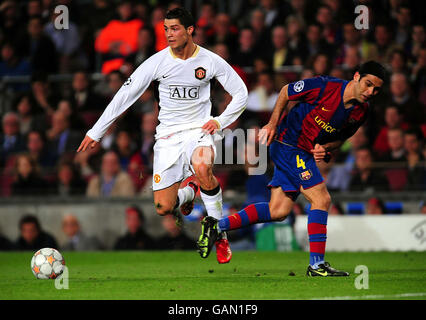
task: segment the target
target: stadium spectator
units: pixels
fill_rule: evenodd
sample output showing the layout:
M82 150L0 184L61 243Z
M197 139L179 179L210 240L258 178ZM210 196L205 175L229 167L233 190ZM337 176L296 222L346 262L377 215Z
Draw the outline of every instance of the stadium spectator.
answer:
M167 47L167 40L164 31L164 23L165 13L166 13L163 7L161 6L156 6L158 7L154 8L151 14L151 26L154 30L155 34L155 49L157 52Z
M162 219L162 225L166 233L165 235L156 240L156 249L163 250L193 250L196 248L195 241L191 239L183 232L182 227L177 225L176 217L172 215L165 215Z
M61 112L69 121L70 126L70 130L74 131L78 131L85 130L87 125L85 121L79 112L75 109L74 105L71 101L66 99L61 99L63 100L60 100L57 107L57 111Z
M393 50L401 48L400 46L393 41L393 39L389 24L381 22L375 26L374 38L374 42L376 46L377 50L377 61L385 65L389 60L390 55Z
M16 242L16 250L28 250L35 251L45 247L59 249L57 242L54 237L47 232L43 231L37 218L33 215L27 214L20 219L19 224L20 235Z
M37 130L44 131L47 126L44 115L41 114L41 110L36 110L34 103L29 94L24 94L20 96L19 95L15 109L19 117L20 129L20 134L23 136L27 135L31 130Z
M345 213L343 208L341 204L337 202L338 203L332 203L329 210L329 214L332 215L338 216L340 215L344 215Z
M201 28L198 28L196 32L193 36L193 41L198 45L203 47L207 47L207 35L205 29Z
M144 231L145 225L145 218L143 213L138 206L131 206L126 209L126 218L125 216L126 222L127 230L126 234L118 238L114 246L114 250L151 250L156 248L155 241Z
M396 19L397 21L397 25L395 29L395 42L402 47L406 47L410 41L411 27L411 21L412 23L411 14L411 8L403 4L398 7L397 12Z
M77 131L71 129L70 124L70 120L63 112L58 110L53 113L52 118L52 123L51 128L47 131L46 135L49 142L49 148L55 153L58 158L64 154L74 152L78 148L81 137L81 134Z
M269 60L272 61L272 65L274 70L278 70L282 66L287 65L291 65L295 54L287 45L288 40L287 31L285 27L280 24L272 29L271 37L272 39L272 49L270 52Z
M334 18L333 20L333 15L331 7L325 4L323 4L318 7L315 19L317 23L319 23L322 27L322 33L325 40L330 44L334 46L338 40L338 28L336 23Z
M336 64L340 64L344 63L346 57L348 52L346 51L350 48L356 48L359 54L359 58L363 60L363 61L376 60L377 54L376 47L374 46L363 37L361 32L355 28L353 21L349 21L342 24L343 34L343 39L344 41L340 47L337 51Z
M95 50L101 55L103 62L101 69L102 73L107 74L113 70L118 70L123 63L125 57L137 51L138 47L138 34L140 29L144 26L144 22L134 18L133 2L126 0L128 1L122 1L118 4L117 9L118 18L110 21L99 33L95 41Z
M84 195L87 187L86 182L82 178L79 171L75 167L72 162L64 160L59 164L57 171L57 177L53 192L57 195L64 197L75 196L80 195Z
M78 220L73 214L68 214L63 217L62 222L62 229L67 238L66 242L61 246L61 250L77 251L98 250L103 249L99 241L96 237L91 237L87 236L82 232L80 224Z
M35 160L28 154L19 154L16 159L15 164L15 181L11 184L12 192L12 196L44 196L48 195L50 190L49 186L47 182L40 174L40 170Z
M92 31L94 33L89 38L93 41L92 37L99 33L99 31L103 29L110 21L114 19L115 12L114 8L114 4L110 1L106 0L93 0L89 5L82 13L85 14L84 20L84 24L88 30Z
M149 181L152 174L153 156L153 148L155 141L154 137L156 128L158 121L157 114L153 112L142 114L140 127L141 131L138 143L139 149L131 156L128 168L128 172L132 178L132 179L137 191L141 190L147 181Z
M410 91L410 87L408 79L406 75L402 73L394 73L391 77L390 90L392 99L392 103L399 107L402 113L404 121L405 121L411 124L419 125L424 123L424 109L417 101Z
M425 26L421 24L414 24L411 33L411 41L408 51L409 49L409 55L412 60L417 61L419 57L421 49L423 48L426 42L426 35Z
M406 185L408 172L407 171L407 161L405 153L404 144L404 136L403 129L398 128L388 130L388 142L390 149L380 160L384 163L385 168L384 173L388 180L391 191L399 191L404 189Z
M264 71L256 75L258 76L254 88L249 92L247 104L247 110L254 112L271 112L275 106L275 102L278 96L278 92L275 88L274 77L274 73L271 71Z
M343 62L343 67L345 70L347 75L346 78L350 78L359 68L362 60L361 53L358 47L354 46L350 46L346 48L345 54Z
M1 47L0 73L0 78L8 76L30 76L32 69L32 67L29 61L20 57L20 52L16 48L14 44L10 42L5 42ZM27 83L8 84L8 89L17 92L21 92L26 91L30 88Z
M139 30L138 35L137 51L127 57L126 60L131 62L135 67L137 67L148 58L155 53L154 43L155 37L152 29L145 27Z
M206 1L201 4L200 12L197 22L196 20L196 25L197 29L204 29L204 30L212 28L215 20L216 12L215 7L212 2L208 1Z
M331 62L329 58L326 54L320 53L313 56L308 63L309 66L312 70L315 76L328 75L330 71L331 67Z
M355 169L349 185L349 191L361 191L368 192L381 191L385 191L389 189L388 182L378 168L373 168L373 156L371 150L367 147L359 147L355 152Z
M109 73L106 78L107 78L108 92L106 96L108 101L110 101L115 94L121 87L126 79L124 75L120 71L116 70Z
M364 126L361 126L352 137L349 138L342 146L339 153L334 154L330 161L333 165L331 167L329 172L327 176L327 187L331 190L345 191L348 190L351 179L351 173L353 172L355 164L355 154L357 149L363 146L368 145L368 139L366 135L365 128Z
M224 43L219 42L221 43L217 43L212 50L226 61L232 61L230 55L228 46ZM232 68L233 68L242 79L245 83L247 86L248 82L248 77L245 71L237 64L236 65L231 63Z
M20 50L24 55L28 57L34 71L35 72L55 73L58 69L58 58L55 46L51 39L43 33L43 22L41 16L35 16L28 19L27 30L27 34L23 37L21 37L22 41L20 41Z
M37 164L41 171L43 175L50 172L55 165L57 160L56 154L53 154L46 144L46 138L43 132L37 130L33 130L28 133L27 138L27 142L26 146L29 154L31 157Z
M380 161L387 162L404 162L406 161L404 145L404 133L402 129L398 128L392 128L387 131L387 135L389 148L389 151L384 154L380 159Z
M2 122L2 132L0 132L0 165L3 166L9 156L20 152L25 150L25 144L24 139L20 133L20 125L19 118L17 114L13 112L9 112L3 115Z
M131 177L125 172L121 170L118 156L114 151L109 151L103 155L102 160L101 172L90 180L85 194L90 197L131 197L135 194L133 183Z
M44 33L51 39L54 44L59 57L59 72L63 73L70 72L73 70L87 67L87 59L84 54L84 51L80 50L81 40L78 26L72 21L68 21L66 28L62 28L58 29L56 26L56 21L61 14L62 13L53 9L50 14L50 20L44 27Z
M231 20L229 15L225 13L218 13L215 17L213 28L207 31L207 41L208 45L212 46L221 43L226 44L230 52L235 52L237 44L238 35L237 34L238 31L235 26L232 25Z
M265 21L265 15L261 9L257 8L252 11L250 15L250 26L254 32L255 43L254 47L256 52L264 53L265 49L271 45L271 30L266 26Z
M407 161L408 171L406 189L411 190L425 190L426 186L426 172L425 159L421 153L421 148L423 137L421 131L416 129L411 129L404 132L404 141L405 157Z
M253 66L256 53L254 48L255 44L255 38L253 30L249 27L245 27L240 30L238 44L239 42L239 46L235 53L231 55L232 57L232 62L237 65L241 67L249 67ZM198 34L198 29L197 32Z
M8 40L13 40L20 39L24 31L21 21L20 9L17 1L7 0L0 3L0 30L2 34L2 37L4 37Z
M282 3L281 1L273 0L261 0L259 4L259 8L265 13L265 25L268 27L273 27L277 25L282 23L285 19L287 15L286 12L288 12L289 8L286 2Z
M408 65L408 59L407 55L404 50L400 49L394 49L391 53L389 58L389 62L390 70L393 73L403 73L407 75L411 73L409 68Z
M44 114L49 118L52 116L60 99L60 94L53 89L49 83L47 74L34 72L31 78L31 98L36 104L36 108L43 111Z
M373 197L368 200L366 208L366 214L376 215L380 215L385 213L385 208L384 204L382 200L376 197Z
M411 77L413 82L413 89L416 96L423 105L426 105L426 45L419 50L418 56L414 65L413 65Z
M94 112L103 110L106 102L104 98L95 93L90 85L90 81L87 73L83 71L78 71L73 74L72 84L71 82L72 89L69 97L71 101L76 108L80 112Z
M290 15L286 20L286 24L285 24L288 34L288 45L291 50L295 52L295 56L299 57L301 60L303 62L307 60L308 52L306 37L304 31L304 25L302 21L294 15Z
M408 123L404 122L401 113L400 108L394 105L389 105L385 110L384 121L385 119L385 126L382 126L376 137L374 141L373 148L374 152L381 158L385 153L389 152L390 148L388 142L388 131L392 129L401 128L405 130L408 129Z
M112 150L115 151L119 158L120 166L123 171L127 171L130 161L130 159L136 151L136 147L132 140L133 140L129 132L123 129L117 131L115 142L112 147Z
M323 38L322 33L323 30L321 24L316 23L309 24L306 32L307 42L308 53L308 57L311 57L315 55L320 53L324 53L328 56L332 56L333 52L333 47Z

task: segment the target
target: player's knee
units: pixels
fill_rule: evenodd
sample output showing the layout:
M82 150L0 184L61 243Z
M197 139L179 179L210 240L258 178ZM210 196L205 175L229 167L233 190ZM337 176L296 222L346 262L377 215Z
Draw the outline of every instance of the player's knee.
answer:
M197 177L202 185L209 184L209 181L213 179L212 169L210 165L202 163L198 164L199 165L194 166L195 173Z
M170 204L171 203L167 203L157 202L159 203L155 203L155 208L158 215L163 216L167 215L172 213L174 209L174 205Z
M286 209L281 207L282 206L270 206L270 211L271 219L274 221L283 221L286 219L290 212Z
M321 209L321 210L328 211L329 208L331 204L331 197L329 193L327 193L317 199L314 199L311 205L313 209L314 208Z

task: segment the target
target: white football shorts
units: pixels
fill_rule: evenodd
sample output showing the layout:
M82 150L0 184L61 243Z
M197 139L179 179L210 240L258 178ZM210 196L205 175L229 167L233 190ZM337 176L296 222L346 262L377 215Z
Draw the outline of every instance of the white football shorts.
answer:
M212 146L216 156L216 149L213 135L205 134L200 127L177 132L161 138L157 139L154 145L153 174L153 191L164 189L193 175L194 170L191 163L191 158L194 151L197 147L208 146Z

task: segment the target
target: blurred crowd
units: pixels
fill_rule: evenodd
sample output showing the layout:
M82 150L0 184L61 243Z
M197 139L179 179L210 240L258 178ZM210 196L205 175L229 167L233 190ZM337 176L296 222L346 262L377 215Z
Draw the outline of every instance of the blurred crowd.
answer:
M67 214L62 217L62 230L63 240L60 244L51 233L43 228L38 218L30 213L22 216L19 222L19 236L15 241L8 239L0 234L0 251L5 250L30 250L35 251L41 248L54 248L69 251L89 251L108 249L105 244L94 235L87 235L82 227L80 222L76 215L72 214ZM144 212L137 206L133 205L125 209L125 216L126 232L115 240L112 249L117 250L192 250L196 248L195 241L186 235L182 228L182 224L176 224L176 217L171 215L165 216L162 220L162 229L159 236L153 237L146 231Z
M81 140L131 73L148 57L167 46L162 22L167 10L182 5L191 10L196 20L194 42L213 51L228 61L247 84L249 95L247 109L230 128L259 129L267 122L281 87L290 82L320 75L328 75L350 80L360 64L371 59L381 62L389 72L388 86L376 100L367 123L336 152L329 163L321 163L320 167L330 191L382 191L425 190L426 182L425 158L426 65L426 46L425 13L420 1L386 0L377 1L319 0L219 0L215 1L185 0L181 1L37 0L17 1L8 0L0 2L0 110L1 120L0 143L0 196L46 196L131 197L150 193L154 136L158 113L155 82L109 130L96 148L83 153L75 152ZM248 176L248 164L237 166L216 166L215 170L224 191L247 192L250 200L268 196L267 184L272 168L264 176ZM213 115L221 114L231 98L218 83L212 83ZM369 29L356 30L354 9L359 3L369 8ZM70 20L67 29L56 29L55 24L61 13L54 10L57 5L66 5ZM222 142L225 148L235 146L234 138L226 137Z

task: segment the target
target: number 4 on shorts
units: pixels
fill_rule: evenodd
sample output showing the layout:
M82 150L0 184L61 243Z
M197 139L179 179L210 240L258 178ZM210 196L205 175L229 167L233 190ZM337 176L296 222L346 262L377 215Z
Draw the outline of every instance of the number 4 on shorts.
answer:
M296 158L297 164L297 168L301 168L300 167L304 170L306 170L305 161L304 163L303 159L300 158L298 154Z

